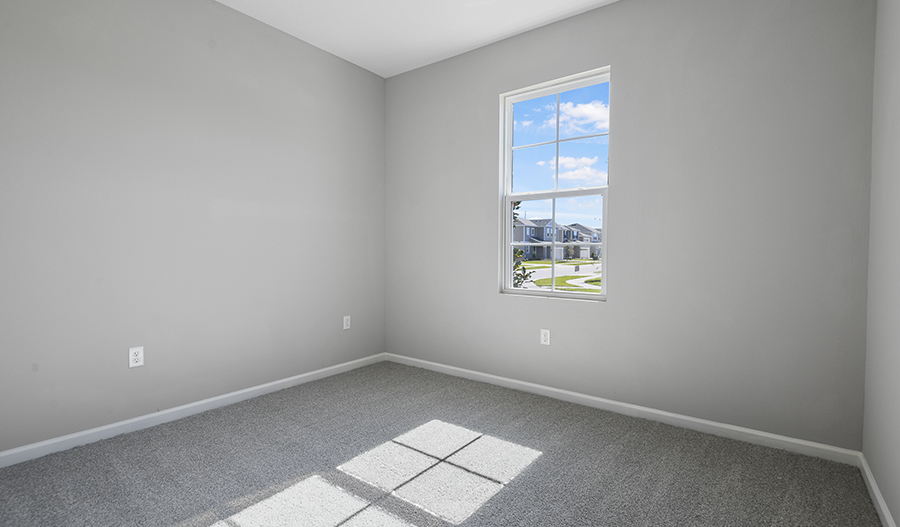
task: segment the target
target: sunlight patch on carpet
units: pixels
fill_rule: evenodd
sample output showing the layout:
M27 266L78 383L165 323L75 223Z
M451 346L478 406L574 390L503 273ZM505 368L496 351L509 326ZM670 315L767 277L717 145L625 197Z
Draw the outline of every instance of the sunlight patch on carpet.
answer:
M509 442L490 436L486 435L447 458L448 462L506 485L517 475L541 455L539 451Z
M421 475L395 491L394 495L430 513L454 524L460 524L503 488L503 485L446 463L441 463Z
M482 434L451 424L437 420L433 420L394 439L394 441L440 459L444 458L481 436Z
M540 456L542 452L438 420L433 420L343 464L339 469L362 481L375 486L431 514L454 524L462 523L529 465Z
M367 502L328 482L317 476L312 476L232 516L224 521L216 523L213 527L266 527L300 525L311 527L335 527L369 505Z
M377 503L384 499L400 499L438 518L457 525L465 521L541 455L539 451L438 420L433 420L357 456L336 468L340 471L385 493L372 501ZM306 527L416 527L411 524L358 497L318 476L312 476L217 523L211 527L266 527L302 525Z
M423 472L438 462L438 460L401 445L391 442L387 442L353 459L336 468L368 484L387 492L391 491Z
M368 507L345 523L339 527L414 527L414 526L376 507Z

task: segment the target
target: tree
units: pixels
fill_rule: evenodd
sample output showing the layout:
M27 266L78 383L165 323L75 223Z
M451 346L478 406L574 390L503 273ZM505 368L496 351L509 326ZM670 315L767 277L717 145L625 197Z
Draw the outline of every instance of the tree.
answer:
M531 277L535 271L529 270L521 263L525 260L525 255L522 249L513 247L513 275L512 273L513 286L518 288L531 281ZM518 212L521 202L519 201L512 202L513 228L515 228L515 223L518 218Z

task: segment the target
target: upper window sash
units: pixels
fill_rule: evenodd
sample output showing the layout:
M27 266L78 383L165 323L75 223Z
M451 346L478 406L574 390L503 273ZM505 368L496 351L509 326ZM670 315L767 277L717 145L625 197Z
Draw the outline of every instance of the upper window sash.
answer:
M502 195L525 195L530 193L522 192L513 193L512 183L512 151L544 145L559 144L596 137L609 136L609 131L562 138L559 137L559 110L557 101L557 116L556 137L551 140L524 145L513 146L514 134L513 106L517 103L559 93L604 83L610 80L610 67L606 66L578 74L501 94L501 105L503 109L501 113L502 144L503 154L501 158L503 178L501 191ZM600 188L598 187L581 187L585 188Z

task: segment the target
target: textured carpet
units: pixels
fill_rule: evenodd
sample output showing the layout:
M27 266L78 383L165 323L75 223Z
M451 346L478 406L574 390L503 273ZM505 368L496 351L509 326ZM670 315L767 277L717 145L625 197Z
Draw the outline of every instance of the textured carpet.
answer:
M384 362L138 432L123 435L0 470L0 526L157 526L330 525L345 527L449 527L458 519L463 526L880 526L858 468L758 446L388 362ZM435 488L458 493L445 511L428 510Z

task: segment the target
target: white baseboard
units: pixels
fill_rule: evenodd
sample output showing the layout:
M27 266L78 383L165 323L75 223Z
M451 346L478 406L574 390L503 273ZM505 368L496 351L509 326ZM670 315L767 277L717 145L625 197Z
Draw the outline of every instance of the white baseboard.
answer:
M870 495L884 527L897 527L886 503L878 487L874 477L863 453L859 453L860 468L864 480L868 488Z
M0 452L0 468L118 435L136 431L249 399L262 395L348 371L386 360L385 353L375 355L256 386L150 414L16 448Z
M692 417L646 407L625 403L565 390L445 365L428 361L391 354L386 354L387 360L488 383L502 386L630 416L637 417L764 446L771 447L852 465L858 465L859 452L818 443Z

